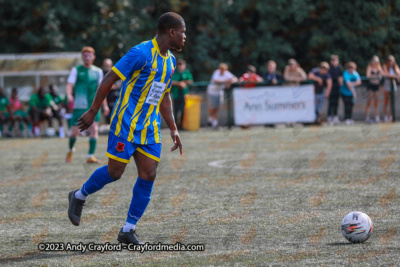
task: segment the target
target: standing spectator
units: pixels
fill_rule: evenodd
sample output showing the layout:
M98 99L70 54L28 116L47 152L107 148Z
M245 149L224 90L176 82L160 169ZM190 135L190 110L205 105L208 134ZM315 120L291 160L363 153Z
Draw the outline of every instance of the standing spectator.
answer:
M284 71L284 79L287 85L295 85L307 79L307 75L305 72L299 65L295 59L289 59L288 64L285 68Z
M271 60L270 59L267 63L267 71L264 73L263 78L266 83L274 85L280 84L283 82L283 78L281 74L276 69L277 66L275 61Z
M241 76L239 80L244 83L244 87L255 87L255 84L258 83L263 82L263 78L256 74L256 69L254 66L250 65L247 67L247 71Z
M107 96L107 104L110 111L112 111L114 106L117 101L121 86L121 80L119 80L113 84L111 88L111 90ZM102 69L103 71L103 77L110 71L113 66L113 63L111 59L107 58L103 61ZM110 124L111 114L113 112L109 112L109 114L105 117L107 125L108 124Z
M103 77L103 73L101 69L93 65L95 58L95 50L91 47L86 46L81 50L83 65L73 67L68 78L68 82L66 88L68 101L69 103L74 102L74 106L72 118L72 126L69 144L69 151L66 157L66 162L71 162L74 151L75 151L74 146L76 141L76 137L79 135L78 120L85 112L89 110L95 96L98 87ZM98 163L98 161L94 155L97 143L100 117L100 111L95 116L94 122L88 129L90 135L88 156L87 163ZM103 106L104 115L108 115L109 111L106 99L105 101L104 99Z
M361 79L359 74L356 70L357 66L354 62L350 62L346 64L346 69L343 74L343 80L344 80L343 84L340 88L340 92L344 103L345 113L345 119L346 125L351 125L355 123L352 118L353 106L354 102L357 96L356 94L355 87L361 84Z
M32 136L32 123L31 119L29 115L25 110L25 105L20 100L19 101L17 88L13 88L12 91L11 96L9 100L11 112L13 113L13 117L14 119L12 124L11 125L13 126L16 120L18 122L20 131L23 136ZM24 124L24 122L27 126L27 131L25 131Z
M366 115L366 122L371 124L372 120L370 118L370 110L371 102L373 102L373 110L375 117L375 122L379 123L380 121L378 107L378 100L379 94L380 82L383 76L383 71L381 66L380 61L378 56L373 56L373 57L367 68L366 75L369 80L367 87L367 100L365 113Z
M321 67L312 69L308 76L308 78L314 82L315 103L317 123L319 123L321 119L320 118L321 113L325 100L325 96L328 97L331 91L332 85L332 79L329 73L330 65L326 62L321 62L320 66ZM323 92L326 87L326 93Z
M61 138L65 138L65 134L63 124L63 119L65 112L65 104L66 106L65 96L59 94L58 90L57 85L53 84L49 84L49 92L55 104L52 108L53 119L54 118L58 121L59 125L59 137Z
M339 119L337 113L340 94L340 87L343 83L343 69L341 65L339 63L339 57L336 55L331 55L330 58L330 66L329 73L332 79L332 88L330 92L327 91L326 94L329 98L328 113L328 123L331 124L339 124Z
M4 126L9 118L11 112L9 100L5 94L4 93L3 88L0 87L0 138L2 135ZM5 134L8 135L9 133Z
M185 96L189 90L189 84L193 83L193 78L191 73L187 68L186 61L182 59L177 59L177 71L174 72L172 79L172 83L171 94L173 102L173 109L175 121L179 130L182 129L182 124L184 115L185 101ZM180 117L178 120L178 115Z
M37 93L31 95L31 98L29 102L29 113L32 119L33 125L33 133L37 138L40 134L40 123L47 120L49 128L52 128L52 106L56 106L50 94L46 93L45 88L40 86Z
M230 87L232 83L238 82L237 76L236 78L232 73L228 71L228 66L224 63L220 63L218 69L214 71L210 82L207 88L208 99L209 103L209 112L208 123L214 128L218 128L218 109L221 101L221 97L223 97L223 90Z
M391 114L392 110L391 91L392 86L393 86L395 91L397 91L397 85L396 81L399 81L400 77L400 70L395 60L394 56L390 55L387 59L383 67L383 74L385 78L384 83L384 99L383 108L384 122L388 122L392 121L392 115L387 114ZM389 113L387 113L387 109L388 103L390 108Z

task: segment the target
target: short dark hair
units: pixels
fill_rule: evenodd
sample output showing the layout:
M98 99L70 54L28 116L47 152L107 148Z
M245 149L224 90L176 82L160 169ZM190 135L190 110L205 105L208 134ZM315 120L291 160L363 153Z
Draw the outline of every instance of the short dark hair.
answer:
M186 25L185 24L184 19L178 14L174 12L167 12L160 16L159 20L158 18L157 30L160 32L164 32L172 28L173 28Z

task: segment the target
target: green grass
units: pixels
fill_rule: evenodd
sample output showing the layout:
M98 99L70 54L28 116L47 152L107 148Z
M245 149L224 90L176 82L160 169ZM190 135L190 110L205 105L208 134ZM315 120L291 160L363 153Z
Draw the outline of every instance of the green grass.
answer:
M167 131L163 131L163 150L151 202L137 227L137 232L143 241L152 243L180 241L184 244L205 244L205 252L109 252L104 254L87 252L38 252L37 242L116 243L116 237L125 220L137 172L133 161L129 165L121 180L109 185L89 198L83 212L82 223L78 228L69 223L66 212L68 192L79 187L100 164L90 165L85 163L88 146L88 138L78 138L75 156L69 165L64 162L68 139L27 139L1 140L0 145L0 164L1 172L0 195L1 218L0 237L0 264L14 266L129 266L135 265L152 266L253 266L368 265L372 266L398 264L400 214L398 192L400 183L398 176L400 125L358 125L350 127L292 128L276 129L254 127L249 130L215 131L181 132L185 154L181 157L169 151L172 145ZM349 244L340 233L340 223L346 213L359 210L370 215L374 223L374 234L365 244ZM95 156L105 161L106 137L101 137Z

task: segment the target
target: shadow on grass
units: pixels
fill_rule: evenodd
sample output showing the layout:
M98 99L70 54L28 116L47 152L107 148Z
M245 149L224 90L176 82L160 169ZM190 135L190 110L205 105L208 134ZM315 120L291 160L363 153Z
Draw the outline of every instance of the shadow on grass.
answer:
M343 246L350 245L354 245L353 243L347 242L336 242L334 243L329 243L326 245L331 246Z
M84 255L80 252L65 253L59 254L60 253L55 254L51 254L49 251L48 255L45 251L40 253L27 253L22 256L11 256L7 257L7 256L0 258L0 266L2 262L3 263L7 263L20 262L32 260L37 260L54 258L67 257L80 255Z

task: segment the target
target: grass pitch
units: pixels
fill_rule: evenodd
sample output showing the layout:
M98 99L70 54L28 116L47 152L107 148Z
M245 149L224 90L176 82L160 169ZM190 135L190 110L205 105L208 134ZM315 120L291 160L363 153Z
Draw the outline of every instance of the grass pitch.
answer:
M115 243L118 232L125 221L137 172L132 161L122 178L89 197L83 212L81 226L75 227L69 221L67 215L67 196L69 191L79 188L100 164L91 165L85 164L88 147L88 138L79 138L73 162L66 165L67 139L27 139L1 140L0 166L1 170L0 199L1 214L0 243L0 265L13 266L211 266L315 266L347 265L394 266L398 264L400 214L398 193L400 186L398 165L400 134L400 124L387 124L371 125L360 124L351 126L271 129L262 127L215 131L181 132L185 152L183 157L169 151L172 145L168 131L163 131L163 150L151 202L137 227L137 232L143 241L153 243L205 244L205 252L147 252L143 253L126 251L101 253L93 252L40 252L36 247L40 242L103 243L108 242ZM374 233L368 241L362 244L349 244L340 233L340 221L349 212L357 210L367 213L374 222ZM107 137L101 137L95 155L106 164Z

